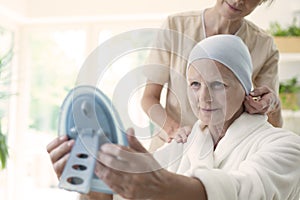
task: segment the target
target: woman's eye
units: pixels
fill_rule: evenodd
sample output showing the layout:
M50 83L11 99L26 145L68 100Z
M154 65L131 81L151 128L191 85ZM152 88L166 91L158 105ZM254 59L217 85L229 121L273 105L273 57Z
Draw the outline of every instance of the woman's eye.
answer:
M212 89L223 89L225 87L224 83L216 81L216 82L211 83L211 85L210 85Z
M190 85L192 89L197 89L202 85L198 82L194 81L193 83L192 81Z

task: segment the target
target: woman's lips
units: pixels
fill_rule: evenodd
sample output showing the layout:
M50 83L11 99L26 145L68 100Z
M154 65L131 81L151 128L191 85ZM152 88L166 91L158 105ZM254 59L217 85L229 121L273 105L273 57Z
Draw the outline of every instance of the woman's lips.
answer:
M214 108L216 109L208 108L201 108L202 111L207 112L212 112L217 110L219 109Z
M239 11L240 13L241 10L237 8L232 5L230 5L227 1L226 3L231 10L235 11Z

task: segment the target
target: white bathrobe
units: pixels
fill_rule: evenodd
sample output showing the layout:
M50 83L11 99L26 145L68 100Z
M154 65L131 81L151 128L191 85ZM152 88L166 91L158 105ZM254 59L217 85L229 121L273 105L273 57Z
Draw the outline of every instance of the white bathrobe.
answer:
M175 141L160 148L154 153L154 157L158 160L162 167L174 172L199 179L204 185L207 192L208 200L299 200L300 186L300 136L288 131L281 129L272 127L267 121L267 117L262 115L251 115L244 113L229 127L225 135L220 141L215 151L212 138L207 129L201 132L200 125L200 121L196 122L188 139L187 143L183 144ZM123 199L118 195L114 195L115 200Z
M200 121L196 122L186 144L173 142L160 148L155 154L156 159L161 163L162 167L166 168L174 172L199 179L204 184L207 194L209 200L299 200L300 184L300 137L293 133L277 128L272 127L267 121L267 117L262 115L251 115L244 113L237 119L233 123L228 129L225 135L220 141L215 150L212 139L207 128L202 132L200 128Z

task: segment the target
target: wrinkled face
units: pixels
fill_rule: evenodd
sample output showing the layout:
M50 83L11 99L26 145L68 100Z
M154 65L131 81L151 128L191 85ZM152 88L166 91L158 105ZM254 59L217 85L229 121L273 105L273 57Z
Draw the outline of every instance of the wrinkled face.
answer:
M219 62L208 59L201 59L193 62L190 66L187 73L188 85L188 94L191 106L196 116L201 120L204 125L215 125L223 123L223 124L230 120L238 110L239 111L242 106L243 108L243 103L245 96L245 92L243 87L233 73L225 66Z
M216 6L218 9L221 15L229 20L237 20L242 18L250 14L263 0L217 0Z

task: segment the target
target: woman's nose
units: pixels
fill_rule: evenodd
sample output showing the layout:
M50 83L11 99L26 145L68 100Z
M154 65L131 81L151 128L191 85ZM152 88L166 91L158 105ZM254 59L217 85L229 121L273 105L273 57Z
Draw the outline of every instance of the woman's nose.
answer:
M212 102L212 96L211 96L209 88L205 85L204 86L203 85L199 91L199 101L202 102L207 102L205 103L209 102Z

